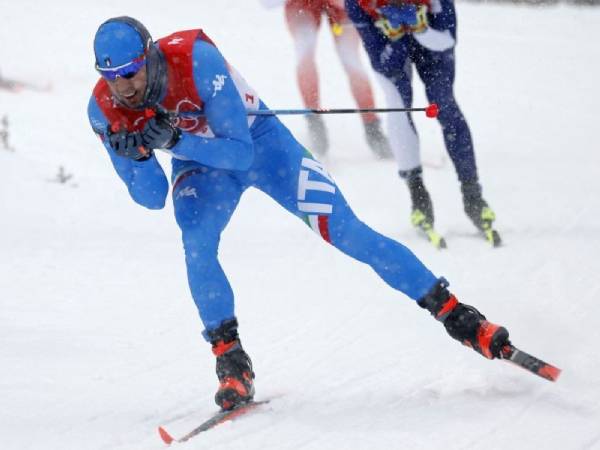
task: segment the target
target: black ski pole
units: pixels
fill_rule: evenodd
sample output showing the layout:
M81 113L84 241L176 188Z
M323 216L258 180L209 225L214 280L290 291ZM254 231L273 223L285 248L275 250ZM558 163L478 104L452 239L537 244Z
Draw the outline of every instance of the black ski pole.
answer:
M439 112L439 108L437 104L433 103L426 107L414 108L358 108L336 109L277 109L255 110L248 110L246 115L253 116L288 115L334 114L348 114L373 112L378 113L405 112L425 112L426 117L431 118L436 118ZM146 117L153 117L156 113L163 114L174 119L178 113L168 111L159 105L156 110L146 109ZM186 114L195 117L205 115L199 111L197 112L186 112Z
M362 113L375 112L379 113L402 112L424 112L428 118L433 118L437 117L439 110L437 104L433 103L426 107L418 108L382 108L330 109L275 109L261 110L247 111L248 115L258 116L263 115L299 115L322 114L343 114Z

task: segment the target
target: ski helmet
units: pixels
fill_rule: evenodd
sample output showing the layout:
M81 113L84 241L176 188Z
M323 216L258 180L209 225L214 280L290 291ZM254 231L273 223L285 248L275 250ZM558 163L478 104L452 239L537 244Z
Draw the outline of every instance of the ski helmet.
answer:
M144 108L156 105L162 97L166 87L166 65L163 55L154 43L150 34L144 25L135 19L127 16L122 16L109 19L101 24L96 33L94 40L94 51L96 59L96 66L98 70L114 68L125 65L141 58L145 58L147 74L147 83L143 103L139 108Z

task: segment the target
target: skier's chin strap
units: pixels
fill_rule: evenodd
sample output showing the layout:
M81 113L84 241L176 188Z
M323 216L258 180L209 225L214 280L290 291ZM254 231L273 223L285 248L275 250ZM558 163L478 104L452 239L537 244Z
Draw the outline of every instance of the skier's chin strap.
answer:
M148 50L146 65L147 75L147 83L142 104L139 109L151 108L156 106L164 96L167 84L167 68L166 61L163 54L156 46L156 44L151 44Z

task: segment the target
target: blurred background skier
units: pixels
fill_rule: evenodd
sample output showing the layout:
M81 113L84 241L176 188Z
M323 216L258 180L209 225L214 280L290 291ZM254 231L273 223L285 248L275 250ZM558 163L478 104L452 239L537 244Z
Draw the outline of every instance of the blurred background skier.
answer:
M453 163L460 183L465 213L493 246L500 245L500 236L492 226L495 219L495 214L483 197L478 175L471 134L467 123L454 97L453 87L455 75L456 16L453 0L344 0L348 15L358 30L373 67L384 90L389 107L410 107L412 103L412 68L413 64L425 87L426 95L430 103L436 103L439 107L438 119L442 129L446 149ZM445 247L445 240L434 230L434 212L431 198L424 183L418 136L410 113L392 113L388 119L388 138L399 167L399 176L407 182L412 204L411 223L425 232L432 243L438 247Z
M38 84L20 80L3 77L2 73L0 71L0 89L5 90L16 93L20 92L24 90L28 90L40 92L49 92L52 87L50 83L43 85L38 85Z
M344 9L343 0L285 0L285 18L294 43L297 62L296 72L299 89L306 108L316 109L321 108L319 78L316 61L316 49L319 29L324 15L332 32L336 52L349 80L351 92L359 108L374 108L374 95L365 69L360 58L360 39ZM392 157L388 142L382 131L380 121L375 113L363 113L361 117L368 145L377 157ZM323 117L319 115L306 115L313 150L320 155L326 154L329 146L328 134Z

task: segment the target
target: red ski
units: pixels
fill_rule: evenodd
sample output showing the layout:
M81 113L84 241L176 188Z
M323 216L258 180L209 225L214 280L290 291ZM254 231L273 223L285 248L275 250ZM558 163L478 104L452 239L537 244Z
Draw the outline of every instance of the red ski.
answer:
M162 426L158 428L159 435L164 442L169 445L173 442L185 442L197 435L213 428L225 422L233 420L253 410L259 406L268 403L270 400L265 400L261 401L254 401L243 404L231 410L220 411L185 435L179 438L175 438L165 430Z
M519 366L526 370L550 381L556 381L559 377L562 370L537 358L515 347L510 343L502 347L501 352L501 358Z

